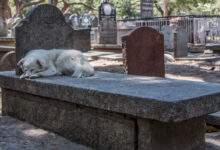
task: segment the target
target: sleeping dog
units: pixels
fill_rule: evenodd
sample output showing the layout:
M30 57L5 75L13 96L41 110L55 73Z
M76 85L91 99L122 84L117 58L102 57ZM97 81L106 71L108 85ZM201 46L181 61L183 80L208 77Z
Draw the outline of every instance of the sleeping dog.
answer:
M17 63L18 67L22 69L23 73L20 77L21 78L34 78L50 76L61 75L67 75L71 76L75 78L79 78L93 76L94 74L94 68L90 65L88 61L85 57L80 51L74 50L52 49L50 50L39 49L35 50L32 50L27 53L24 58L23 58Z

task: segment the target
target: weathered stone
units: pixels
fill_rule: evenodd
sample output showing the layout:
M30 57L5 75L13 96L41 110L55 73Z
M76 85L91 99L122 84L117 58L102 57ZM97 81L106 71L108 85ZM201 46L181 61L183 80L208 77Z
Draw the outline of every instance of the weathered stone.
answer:
M161 30L162 34L163 32L164 38L164 44L165 50L173 50L174 48L174 38L173 33L174 35L173 31L173 27L169 26L163 26Z
M152 76L164 77L165 75L164 53L164 40L163 35L154 29L149 27L140 27L129 34L129 35L122 37L123 49L124 64L126 72L129 74L139 75Z
M8 32L6 24L4 20L0 17L0 37L3 37L7 36L7 32Z
M188 44L187 46L188 40L188 35L186 31L186 29L182 28L177 28L177 30L174 34L174 57L176 58L183 57L187 57L188 53Z
M75 142L82 144L87 145L98 150L105 150L109 149L116 150L134 150L135 138L135 125L134 121L123 116L108 112L103 111L74 104L54 99L38 97L30 94L26 94L10 90L3 89L3 115L9 115L31 123L39 127L50 130L59 134Z
M211 114L207 116L206 121L208 124L216 127L220 127L220 112L216 112L218 113Z
M114 150L123 149L130 150L144 150L147 148L151 150L155 150L163 148L165 150L205 150L204 139L204 133L205 129L203 116L210 113L217 112L220 108L220 85L209 83L175 80L152 77L135 76L120 74L97 72L95 76L83 79L79 79L68 77L55 77L41 78L30 80L23 80L16 76L14 72L0 72L0 85L2 88L3 114L12 116L29 122L41 127L58 133L72 140L92 147L99 150L111 149Z
M219 43L216 43L212 44L206 44L205 48L206 47L208 49L213 50L214 53L220 53L220 44Z
M104 1L99 7L99 44L117 44L117 31L116 14L116 10L113 5L106 1ZM110 9L112 10L109 10ZM109 11L111 12L108 12Z
M25 19L22 20L18 26L16 26L16 57L17 61L19 60L30 50L41 48L46 49L60 48L69 49L77 49L82 51L86 51L90 50L90 29L74 30L72 28L69 24L67 24L64 17L62 13L59 9L52 5L43 4L38 6L29 12Z
M141 2L141 6L140 4L141 8L141 18L149 18L153 17L153 1L151 0L140 0Z
M5 37L0 37L0 45L1 45L4 46L2 45L7 46L15 46L15 38Z
M164 122L171 122L169 121L177 122L213 113L219 111L220 107L220 85L218 84L198 82L175 80L163 78L150 77L136 76L112 73L96 72L95 76L87 78L79 79L63 76L44 78L40 78L32 80L22 80L12 71L0 72L0 86L4 88L27 93L60 100L103 110L119 113L135 116L141 118L152 119Z
M92 21L92 27L98 27L98 17L94 17Z
M212 133L207 133L205 137L206 137L206 150L219 150L220 148L220 132L216 132Z
M3 55L3 57L1 57L0 62L0 69L1 71L5 71L14 70L16 66L16 55L14 51L10 51Z
M189 120L181 122L176 123L170 122L172 123L164 123L152 120L138 120L138 126L139 132L138 139L139 143L138 146L138 150L158 150L162 149L163 150L205 150L205 139L204 135L205 133L205 123L204 118L194 118Z

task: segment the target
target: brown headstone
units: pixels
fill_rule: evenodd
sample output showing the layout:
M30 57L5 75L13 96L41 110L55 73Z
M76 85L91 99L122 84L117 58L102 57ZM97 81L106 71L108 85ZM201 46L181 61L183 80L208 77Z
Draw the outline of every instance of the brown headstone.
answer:
M84 52L90 50L91 46L90 39L90 29L74 30L70 25L66 23L65 18L60 10L56 7L52 5L47 4L39 5L29 12L25 19L24 19L17 25L15 29L16 43L16 57L17 63L29 50L38 49L55 49L53 48L60 49L58 48L67 49L76 49L80 50ZM17 71L18 75L19 73L18 69Z
M125 69L128 74L140 75L151 76L164 77L165 75L164 53L164 36L160 33L154 29L149 27L140 27L130 33L129 35L122 37L123 53L124 63Z

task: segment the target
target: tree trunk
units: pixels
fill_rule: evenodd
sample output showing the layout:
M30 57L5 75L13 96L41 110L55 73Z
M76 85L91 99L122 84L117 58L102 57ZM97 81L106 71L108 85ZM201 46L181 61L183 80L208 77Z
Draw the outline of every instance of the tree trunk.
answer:
M22 5L22 1L17 0L13 1L15 2L16 9L16 13L17 15L21 15L21 13L22 9L21 11Z
M169 15L168 9L169 1L169 0L164 0L164 14L163 12L165 18L166 17Z
M2 17L4 19L10 18L11 16L11 10L8 4L8 0L0 0L0 17Z

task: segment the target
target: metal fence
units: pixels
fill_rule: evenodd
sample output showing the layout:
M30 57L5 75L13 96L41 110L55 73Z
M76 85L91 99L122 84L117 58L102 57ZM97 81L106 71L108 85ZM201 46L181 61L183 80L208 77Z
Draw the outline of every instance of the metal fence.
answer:
M188 42L191 43L197 44L214 43L220 43L220 16L172 16L170 17L161 17L151 18L143 20L139 19L133 20L118 20L118 23L121 24L121 22L127 22L128 24L132 24L136 26L136 27L147 26L154 28L159 31L162 32L167 32L164 30L168 29L169 30L170 28L170 32L174 32L177 28L178 27L185 28L187 33L188 33Z
M139 19L121 20L117 20L118 39L118 43L120 46L121 42L121 37L133 29L138 28L136 27L146 26L151 27L155 29L164 34L165 44L165 48L168 49L173 49L174 36L173 36L175 31L179 28L184 28L187 33L188 43L203 45L208 44L220 44L220 16L172 16L170 17L158 17L146 19ZM93 28L91 34L92 32L92 43L98 43L98 28Z

